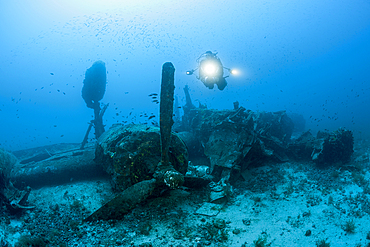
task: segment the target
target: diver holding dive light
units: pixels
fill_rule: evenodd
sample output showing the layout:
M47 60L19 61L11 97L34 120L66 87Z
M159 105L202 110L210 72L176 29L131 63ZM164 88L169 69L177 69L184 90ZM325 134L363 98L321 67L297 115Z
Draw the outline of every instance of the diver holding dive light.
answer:
M212 53L211 51L207 51L200 56L196 61L198 64L197 68L186 72L187 75L192 75L195 71L199 69L199 76L197 76L197 79L201 80L205 86L209 88L209 89L213 89L215 84L216 84L219 90L223 90L227 84L225 78L229 77L229 75L224 77L224 69L228 70L230 74L234 74L236 71L230 69L223 66L220 59L217 57L217 53Z

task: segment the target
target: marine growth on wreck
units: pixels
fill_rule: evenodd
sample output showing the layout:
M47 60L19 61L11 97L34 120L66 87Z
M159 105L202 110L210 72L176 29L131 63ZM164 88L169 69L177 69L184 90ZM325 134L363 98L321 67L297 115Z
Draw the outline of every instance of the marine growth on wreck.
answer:
M0 6L0 55L0 247L90 247L126 246L139 247L174 247L333 246L370 246L370 139L368 110L370 87L368 72L370 52L370 4L362 0L318 1L227 1L223 0L185 1L25 1L4 1Z

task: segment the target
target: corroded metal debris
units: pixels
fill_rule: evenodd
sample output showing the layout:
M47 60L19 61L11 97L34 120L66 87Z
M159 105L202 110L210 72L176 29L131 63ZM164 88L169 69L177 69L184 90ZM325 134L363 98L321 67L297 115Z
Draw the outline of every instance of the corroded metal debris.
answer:
M110 174L115 190L122 191L139 182L152 179L154 174L157 170L161 159L160 132L158 127L149 126L142 124L138 125L116 125L104 133L99 140L95 156L95 161L103 166L106 172ZM178 171L183 174L187 172L188 156L186 146L176 134L172 133L168 156L172 166Z
M173 166L170 161L169 156L169 146L170 148L172 126L174 122L173 119L174 91L175 88L174 83L174 75L175 69L172 63L168 62L163 65L162 72L162 78L160 100L160 126L161 148L161 161L158 165L156 172L154 175L158 182L163 182L169 187L173 189L181 186L184 182L184 177L182 173L177 171Z
M280 162L284 162L288 160L286 149L293 131L294 126L291 120L287 115L285 111L273 112L255 112L248 110L242 107L232 110L217 110L198 108L191 109L185 119L189 124L182 124L189 128L180 130L180 136L184 136L188 147L200 146L196 153L189 153L191 158L195 160L201 156L206 157L209 162L211 173L217 181L223 177L227 177L232 182L239 178L251 164L256 165L269 159ZM199 149L203 149L203 154L199 153ZM189 147L189 152L194 150Z
M111 200L101 207L96 211L92 214L86 218L86 221L91 221L100 219L104 220L113 219L119 219L121 218L138 204L146 199L153 192L157 185L155 178L150 180L145 180L135 184L129 187L125 190L117 195Z
M95 145L88 144L83 151L79 149L80 144L76 143L66 143L62 144L56 144L14 152L19 161L13 167L10 177L14 182L14 186L18 187L22 187L25 185L35 188L51 185L68 183L68 182L88 179L99 178L106 176L101 166L94 162Z
M19 190L13 186L10 180L10 175L11 171L14 167L17 162L15 156L1 149L0 150L0 207L4 204L10 212L15 213L22 209L32 209L35 207L28 204L27 200L30 193L31 189L32 188L28 187L24 190Z
M171 132L173 123L174 83L174 68L172 63L164 63L162 71L162 79L160 105L160 129L143 125L132 125L128 126L116 125L101 136L96 152L96 161L103 164L107 172L111 174L115 187L121 192L113 199L89 216L86 220L105 219L120 218L139 203L143 201L157 189L164 187L176 188L184 183L184 176L187 170L188 160L186 147L180 138Z
M290 155L294 158L304 160L311 160L318 164L323 165L338 163L347 163L349 162L354 151L353 149L354 141L353 135L352 131L340 128L336 130L331 132L325 132L319 131L315 138L309 131L305 132L298 138L292 141L289 146L288 151Z
M161 136L160 134L161 140L161 162L163 166L169 166L169 159L168 155L170 143L171 132L172 126L174 122L172 118L173 114L174 94L174 88L175 90L174 81L174 73L175 69L172 63L164 63L162 71L162 79L160 99L160 130Z

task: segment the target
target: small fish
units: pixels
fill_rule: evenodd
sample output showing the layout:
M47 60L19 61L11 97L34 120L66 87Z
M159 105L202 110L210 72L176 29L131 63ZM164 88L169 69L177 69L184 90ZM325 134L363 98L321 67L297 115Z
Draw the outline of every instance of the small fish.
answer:
M41 89L44 89L44 87L41 87Z
M155 115L151 115L153 116L149 116L148 120L149 120L155 117Z
M59 137L64 137L64 135L62 135Z
M54 127L57 127L57 125L54 125Z
M50 75L54 75L54 73L50 73Z
M60 92L59 88L57 91Z
M153 96L157 96L159 94L155 93L152 93L148 95L149 97Z

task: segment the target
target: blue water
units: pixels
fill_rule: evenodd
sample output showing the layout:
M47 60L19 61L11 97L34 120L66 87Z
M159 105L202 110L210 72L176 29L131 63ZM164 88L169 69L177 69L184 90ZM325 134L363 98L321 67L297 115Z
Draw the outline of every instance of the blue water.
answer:
M306 119L306 127L314 132L321 129L335 130L339 127L345 127L353 131L356 138L369 138L370 78L370 0L273 1L245 0L226 1L222 0L184 1L132 1L128 4L123 1L67 1L26 0L22 1L0 1L0 147L10 150L14 150L62 142L81 142L93 113L92 109L87 108L81 94L85 72L95 61L101 60L106 63L108 85L102 102L110 104L104 116L104 123L107 127L117 122L146 122L145 117L139 117L144 113L158 115L160 105L153 103L149 94L160 92L161 65L169 60L176 67L175 92L181 104L184 104L183 86L188 85L194 102L198 100L209 108L232 109L236 99L243 106L254 111L272 111L285 110L303 115ZM228 85L223 91L207 89L195 76L187 76L185 72L196 67L196 57L208 50L217 52L225 67L236 68L241 73L228 79Z

